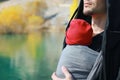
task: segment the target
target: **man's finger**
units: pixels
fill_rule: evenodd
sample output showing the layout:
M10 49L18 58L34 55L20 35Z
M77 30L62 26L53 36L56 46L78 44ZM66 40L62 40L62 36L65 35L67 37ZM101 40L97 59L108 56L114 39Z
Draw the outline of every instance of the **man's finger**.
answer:
M51 77L52 79L53 80L62 80L56 76L55 72L54 72Z
M65 76L67 79L71 79L72 77L70 73L69 72L66 67L62 66L62 70L65 75Z

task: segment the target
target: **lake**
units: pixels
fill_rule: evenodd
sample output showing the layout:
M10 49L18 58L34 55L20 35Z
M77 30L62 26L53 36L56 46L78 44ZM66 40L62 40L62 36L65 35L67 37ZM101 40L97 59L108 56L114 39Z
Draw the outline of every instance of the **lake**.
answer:
M62 49L62 45L64 37L64 32L42 32L40 33L35 33L27 35L26 34L18 35L0 35L0 80L51 80L51 74L55 71L58 60Z

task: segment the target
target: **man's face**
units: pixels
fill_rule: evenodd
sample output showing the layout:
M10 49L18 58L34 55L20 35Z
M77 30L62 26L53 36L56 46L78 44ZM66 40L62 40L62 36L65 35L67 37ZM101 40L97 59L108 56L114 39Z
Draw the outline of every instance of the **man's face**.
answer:
M106 5L105 0L84 0L84 6L83 13L86 15L90 15L101 14L106 12Z

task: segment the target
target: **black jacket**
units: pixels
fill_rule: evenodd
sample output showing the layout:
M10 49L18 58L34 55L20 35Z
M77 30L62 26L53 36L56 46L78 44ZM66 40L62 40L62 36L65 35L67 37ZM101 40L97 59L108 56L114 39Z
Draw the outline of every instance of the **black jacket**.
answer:
M117 73L119 73L120 63L120 0L106 0L107 10L107 19L104 33L103 37L102 46L102 50L103 60L102 64L103 63L102 69L98 77L99 78L95 80L120 80L120 74ZM82 11L83 11L83 0L81 0L80 3L79 7L76 10L72 18L70 19L75 18L79 18L84 19L90 23L91 21L91 17L89 16L85 16ZM65 41L64 40L63 49L66 45ZM67 30L69 26L69 23L66 29Z
M103 40L102 48L104 60L103 63L103 73L102 71L103 75L100 77L104 77L104 80L117 80L118 76L120 76L120 75L118 75L120 64L120 8L119 10L120 4L120 0L107 0L107 7L108 11L107 15L108 14L106 27L104 36L102 37L104 37ZM119 78L118 80L120 80Z

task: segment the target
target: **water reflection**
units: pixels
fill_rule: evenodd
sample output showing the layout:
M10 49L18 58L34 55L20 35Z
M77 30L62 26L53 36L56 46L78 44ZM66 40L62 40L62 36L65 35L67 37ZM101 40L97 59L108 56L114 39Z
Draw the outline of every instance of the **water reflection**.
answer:
M64 33L63 32L59 33L58 32L54 33L49 33L43 32L38 34L22 35L1 35L0 38L0 80L51 80L50 77L51 74L55 69L60 53L62 46L62 42L64 37Z

